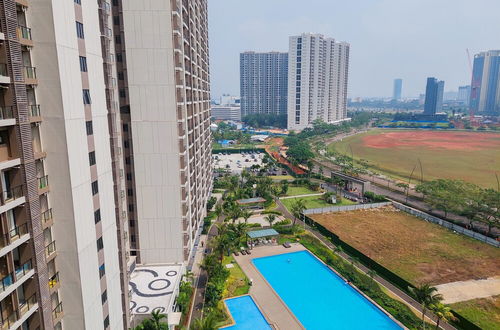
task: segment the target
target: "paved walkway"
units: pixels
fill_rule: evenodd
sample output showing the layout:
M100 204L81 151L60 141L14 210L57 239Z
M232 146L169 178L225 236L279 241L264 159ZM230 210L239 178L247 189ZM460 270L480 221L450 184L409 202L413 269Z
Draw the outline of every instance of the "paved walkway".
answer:
M281 197L278 199L286 199L299 198L315 196L320 196L324 194L325 193L315 193L311 194L306 194L302 195L290 196Z
M436 287L441 295L442 294L444 298L443 302L448 304L480 298L485 298L500 294L500 275L492 278L477 280L460 281L437 285Z
M303 246L299 244L292 244L291 248L286 249L282 246L263 246L254 248L251 255L245 255L235 256L236 260L244 272L253 283L250 289L250 294L256 302L269 323L276 326L276 328L286 330L305 329L294 315L283 302L264 278L251 262L252 259L261 257L305 250Z
M400 300L415 311L417 315L421 315L422 311L422 306L403 291L385 279L377 275L372 278L382 286L386 288ZM336 247L322 235L299 219L297 219L297 223L303 226L324 244L332 250ZM279 200L277 201L278 209L282 214L291 219L294 219L293 215L286 209L282 203ZM457 329L449 324L441 321L440 326L442 329L449 330ZM357 264L356 268L365 274L369 272L368 268L361 264ZM343 252L341 253L336 253L346 260L350 260L350 256ZM434 323L436 320L435 316L427 312L427 317L431 319Z

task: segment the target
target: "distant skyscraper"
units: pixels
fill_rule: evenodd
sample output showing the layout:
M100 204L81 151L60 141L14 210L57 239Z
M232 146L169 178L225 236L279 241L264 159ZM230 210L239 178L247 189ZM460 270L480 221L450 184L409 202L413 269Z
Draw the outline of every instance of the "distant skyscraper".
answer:
M475 55L474 60L473 75L471 85L470 107L475 113L492 114L496 114L500 113L500 50L492 50L480 53Z
M245 52L240 54L240 83L241 105L241 112L242 116L258 113L261 114L286 114L287 110L287 89L288 53L272 52L267 53Z
M347 89L350 45L344 42L337 42L332 38L327 38L319 34L301 34L303 35L290 37L289 46L288 91L288 129L295 130L301 130L312 125L314 120L319 119L331 123L345 119L347 115Z
M444 86L444 81L439 81L435 78L431 77L427 79L426 94L425 98L424 113L426 115L434 115L442 110L442 106Z
M402 89L402 79L396 79L394 80L393 93L393 100L399 101L400 99L401 101Z
M468 105L471 91L471 86L469 85L465 86L460 86L458 90L457 102L458 101L463 102Z

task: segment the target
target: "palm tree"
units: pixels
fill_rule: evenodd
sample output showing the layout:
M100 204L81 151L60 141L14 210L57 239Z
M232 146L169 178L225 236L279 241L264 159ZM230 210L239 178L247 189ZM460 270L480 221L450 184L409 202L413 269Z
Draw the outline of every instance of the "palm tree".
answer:
M342 246L338 245L336 245L334 249L334 252L337 254L343 253L343 249Z
M425 314L427 309L431 305L436 304L443 300L443 296L437 293L437 288L433 287L426 283L414 288L409 286L409 291L413 294L414 298L422 305L422 315L423 329L425 329Z
M217 204L215 208L214 212L217 218L217 221L219 221L221 215L222 216L224 214L224 210L222 205L221 204Z
M457 319L451 311L451 308L442 303L438 302L429 306L429 309L433 311L437 318L436 329L439 329L439 325L441 320L442 320L446 322L449 321Z
M212 313L211 313L206 316L206 317L198 319L195 319L192 325L191 325L189 329L192 330L216 330L217 328L216 323L217 325L217 321L216 319Z
M270 214L268 215L264 218L269 224L271 228L273 223L276 219L276 215L274 214Z
M294 217L293 225L295 226L296 224L296 220L301 217L301 216L303 212L306 208L305 205L305 201L302 199L295 199L291 206L291 212Z
M135 330L167 330L168 328L167 317L165 314L161 314L160 312L156 310L151 313L151 318L145 319L137 326L136 325ZM166 319L163 321L161 320Z
M247 209L243 209L242 211L241 209L240 215L244 220L245 224L247 223L249 218L252 216L252 212L248 211Z

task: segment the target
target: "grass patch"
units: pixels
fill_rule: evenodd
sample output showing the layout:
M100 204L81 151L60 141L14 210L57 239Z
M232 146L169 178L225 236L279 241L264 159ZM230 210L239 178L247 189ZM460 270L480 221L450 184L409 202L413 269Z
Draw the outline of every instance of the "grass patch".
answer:
M235 261L233 256L224 256L222 264L225 266L231 263L235 266L227 269L231 272L226 282L223 294L223 298L228 298L230 297L243 295L248 293L250 288L248 279L240 267Z
M338 206L349 205L356 204L348 199L342 198L342 201L336 204L332 204L328 203L322 199L321 200L321 196L312 196L308 197L302 197L299 199L303 199L305 203L306 209L319 208L334 206ZM297 198L289 198L287 199L282 199L280 200L286 208L290 211L292 205Z
M267 176L273 180L281 181L282 180L294 180L295 178L293 176L289 175L278 175L274 176Z
M489 330L500 329L500 295L492 297L472 300L451 304L451 308L467 319L481 328L485 330Z
M301 195L316 194L321 192L319 191L314 191L308 188L309 187L299 186L289 186L286 196L296 196Z

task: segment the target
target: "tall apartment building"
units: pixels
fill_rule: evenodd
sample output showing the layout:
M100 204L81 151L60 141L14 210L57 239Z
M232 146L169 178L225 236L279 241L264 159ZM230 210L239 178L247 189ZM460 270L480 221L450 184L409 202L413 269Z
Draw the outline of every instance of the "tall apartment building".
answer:
M126 245L119 250L119 242L126 242L120 238L123 221L119 192L122 184L120 146L118 107L115 100L113 50L110 31L107 25L111 22L110 5L104 1L53 2L49 0L29 1L2 0L0 4L1 36L0 48L1 116L2 156L0 160L2 191L0 211L2 235L0 253L1 288L0 295L1 329L102 329L106 328L123 329L129 304L123 303L122 292L127 289L127 278L121 276L121 266L126 257Z
M141 264L162 263L185 263L190 259L200 226L206 213L206 203L212 186L211 163L210 110L207 5L206 0L138 2L134 0L122 0L122 7L117 10L122 21L123 33L116 36L118 51L122 58L118 73L124 79L119 81L121 111L124 129L127 133L124 139L126 160L127 196L130 221L132 251Z
M433 77L427 78L425 99L424 110L423 115L436 115L436 113L441 112L442 108L444 88L444 81L439 81Z
M459 86L457 97L457 101L464 102L467 106L469 103L469 102L471 91L471 86L469 85L465 85L467 86Z
M289 42L288 94L288 130L301 130L307 127L311 127L313 122L318 119L328 123L334 123L347 119L347 98L349 55L350 44L343 42L337 42L332 38L327 38L320 34L313 34L305 33L299 36L291 36Z
M398 79L400 78L394 80L393 89L393 100L399 101L401 100L402 90L402 83L403 83L402 79Z
M264 114L285 115L287 112L287 103L288 89L287 85L288 75L288 53L274 52L261 53L253 52L245 52L240 54L240 83L241 113L243 117L250 114Z
M470 109L477 114L489 114L500 115L500 50L489 50L491 51L482 52L474 56L473 74L471 84Z

